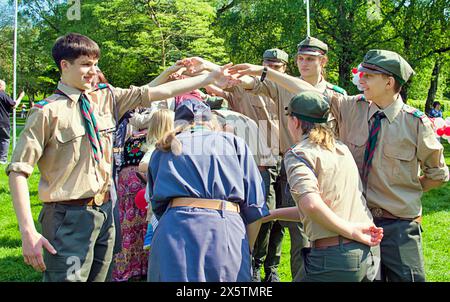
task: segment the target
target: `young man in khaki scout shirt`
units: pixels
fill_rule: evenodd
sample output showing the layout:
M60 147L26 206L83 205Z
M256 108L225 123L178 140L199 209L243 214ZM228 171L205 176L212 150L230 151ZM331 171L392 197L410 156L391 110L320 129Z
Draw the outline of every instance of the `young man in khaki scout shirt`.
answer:
M273 209L280 206L281 200L281 195L279 181L279 175L280 165L279 156L280 150L279 115L279 110L285 110L278 103L269 97L264 95L256 95L247 91L240 86L236 86L223 90L210 84L206 89L208 93L212 93L227 100L231 110L241 113L257 123L259 135L257 139L261 142L257 144L269 147L267 148L259 148L257 155L257 163L264 181L267 194L266 199L269 209ZM284 228L276 221L267 223L262 225L253 251L253 282L261 282L260 271L262 266L264 266L265 277L263 282L279 282L278 267L280 263L282 242L284 234ZM267 49L263 54L263 65L283 73L286 72L289 57L287 53L279 49ZM202 69L211 70L218 68L218 66L201 58L196 57L185 60L187 65L191 64L196 65L196 72ZM203 68L198 67L203 64ZM286 136L283 140L287 140Z
M92 83L97 73L96 65L100 56L100 50L97 44L89 38L79 34L71 33L58 39L52 49L52 54L56 64L61 72L61 79L56 92L45 100L37 103L31 110L27 122L12 156L12 160L6 171L9 176L11 193L21 233L24 261L37 270L44 272L44 281L105 281L112 257L113 246L115 234L109 193L111 174L113 134L117 120L128 111L139 106L148 107L152 101L165 99L215 82L218 72L153 87L147 85L123 89L101 84L92 89ZM40 199L45 203L38 219L42 225L42 235L36 230L31 213L27 180L37 163L41 174L38 192Z
M363 76L360 81L364 89L364 95L354 96L339 96L331 98L331 109L338 123L340 139L348 146L358 167L364 186L364 193L377 225L384 228L384 237L381 243L382 279L386 281L425 281L425 276L420 222L422 213L421 198L423 193L449 180L449 170L444 161L443 146L436 140L430 120L421 111L404 104L400 94L401 87L414 73L409 64L397 53L384 50L370 50L365 56L362 65ZM316 89L304 81L273 71L268 71L268 78L276 82L295 93ZM245 64L232 67L230 72L256 76L262 73L264 67Z

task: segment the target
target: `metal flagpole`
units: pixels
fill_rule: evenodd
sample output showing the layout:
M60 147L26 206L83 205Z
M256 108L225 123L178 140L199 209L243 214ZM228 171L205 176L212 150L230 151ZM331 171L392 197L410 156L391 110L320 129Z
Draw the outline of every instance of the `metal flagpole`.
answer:
M17 100L16 90L17 92L17 75L16 71L17 67L17 44L18 12L18 0L14 0L15 9L14 30L14 41L13 62L13 100ZM13 150L15 149L16 143L16 110L14 107L13 112Z
M307 35L309 38L310 34L310 11L309 0L305 0L307 8Z

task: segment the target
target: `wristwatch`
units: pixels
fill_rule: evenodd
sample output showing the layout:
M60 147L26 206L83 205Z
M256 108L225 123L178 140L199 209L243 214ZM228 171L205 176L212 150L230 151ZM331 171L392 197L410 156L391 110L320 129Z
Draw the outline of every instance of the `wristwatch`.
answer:
M268 70L266 66L264 66L262 74L260 80L262 82L265 80L267 73Z

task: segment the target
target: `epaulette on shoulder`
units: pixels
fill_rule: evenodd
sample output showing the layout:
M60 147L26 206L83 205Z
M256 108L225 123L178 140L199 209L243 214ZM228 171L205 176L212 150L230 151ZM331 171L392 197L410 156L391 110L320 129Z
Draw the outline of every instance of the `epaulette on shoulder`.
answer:
M99 83L95 86L97 91L97 89L104 89L109 88L109 84L105 83Z
M50 97L35 103L34 106L35 107L42 109L45 106L56 101L58 99L56 98L52 98Z
M326 87L331 90L335 92L339 93L343 95L346 95L346 91L342 88L336 85L330 84L332 83L327 83Z
M405 104L403 107L404 111L412 115L417 118L418 118L423 122L429 121L429 119L426 115L426 114L421 111L420 110Z
M332 90L341 94L345 95L346 93L346 91L342 88L336 85L333 85Z
M365 94L361 94L357 96L357 101L362 101L367 102L367 100L364 95Z

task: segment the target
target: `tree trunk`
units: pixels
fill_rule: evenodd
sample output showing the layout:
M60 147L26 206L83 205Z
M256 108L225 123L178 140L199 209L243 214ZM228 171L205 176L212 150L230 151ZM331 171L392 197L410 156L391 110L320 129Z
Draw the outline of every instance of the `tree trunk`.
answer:
M400 94L405 104L407 103L408 96L408 92L411 85L411 80L404 84L401 90ZM404 53L410 53L410 49L412 44L411 39L411 37L405 35L403 43L404 49ZM410 66L413 68L414 70L414 66Z
M339 79L337 84L341 87L348 89L351 87L351 72L354 55L352 51L349 51L353 43L352 38L352 32L347 24L353 22L354 18L352 11L345 7L345 3L339 2L338 8L339 16L337 22L338 28L337 30L341 39L336 42L341 45L342 49L338 59L338 65Z
M161 63L164 69L166 68L166 42L165 44L166 38L162 29L161 23L159 22L156 11L152 5L148 4L149 6L150 11L150 15L154 23L157 27L160 33L161 43L161 57L162 63Z
M437 90L438 88L438 83L441 64L440 58L437 58L435 62L431 77L430 85L427 98L425 105L425 110L428 114L431 109L432 109L432 105L435 99Z
M30 110L33 105L31 104L34 104L35 100L35 93L33 92L31 92L29 96L28 107Z
M350 80L351 78L351 61L346 59L348 58L344 58L339 60L339 65L338 69L339 75L339 80L338 85L343 88L346 89L351 89L351 87L355 87L354 86ZM351 94L351 90L347 90L348 93Z
M411 82L409 81L402 86L400 94L402 98L404 103L407 104L408 95L408 91L411 84Z

